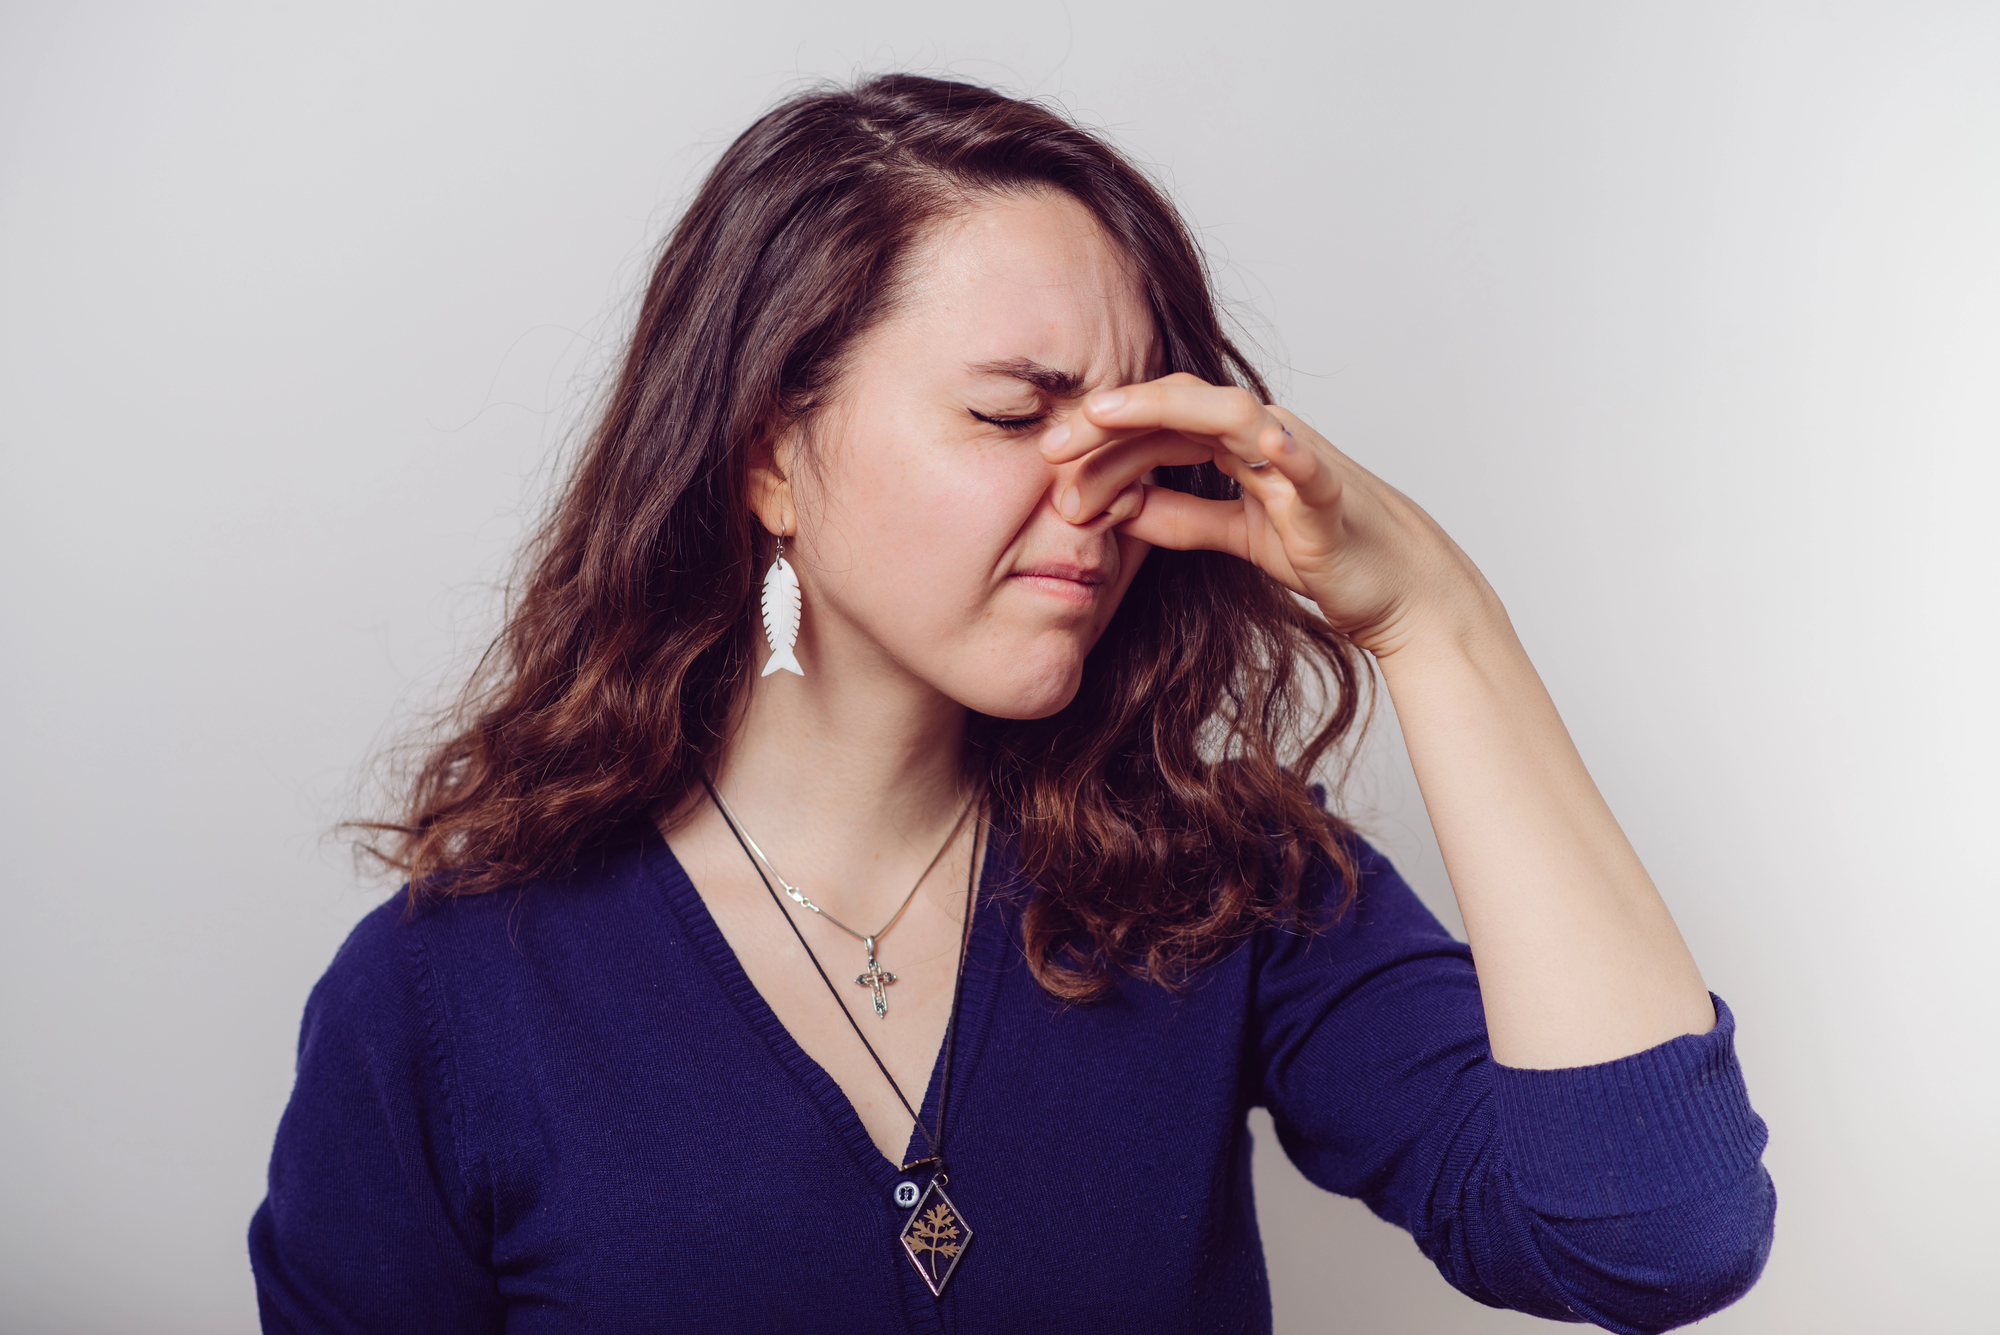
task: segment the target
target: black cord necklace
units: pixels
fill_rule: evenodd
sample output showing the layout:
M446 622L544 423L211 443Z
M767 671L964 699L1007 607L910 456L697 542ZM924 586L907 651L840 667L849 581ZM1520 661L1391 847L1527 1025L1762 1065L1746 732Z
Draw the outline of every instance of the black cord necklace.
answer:
M946 1114L949 1104L953 1052L978 874L981 821L975 821L960 953L945 1038L936 1133L927 1127L863 1032L767 876L742 831L736 825L711 783L703 778L705 790L818 973L838 1007L910 1116L930 1153L902 1165L901 1172L911 1174L927 1169L933 1174L921 1194L912 1200L904 1197L912 1182L898 1186L897 1204L914 1206L898 1235L899 1244L934 1296L940 1296L954 1274L972 1237L972 1230L944 1188L950 1183L943 1152Z

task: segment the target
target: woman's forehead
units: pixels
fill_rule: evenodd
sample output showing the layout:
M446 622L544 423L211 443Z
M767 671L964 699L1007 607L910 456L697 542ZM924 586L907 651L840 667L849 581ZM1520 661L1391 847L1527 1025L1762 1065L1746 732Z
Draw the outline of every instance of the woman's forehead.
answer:
M1008 366L1041 368L1037 376L1016 376L1056 393L1064 376L1087 387L1144 378L1156 338L1154 323L1136 267L1082 205L1066 195L1040 194L1005 196L942 224L913 251L904 280L895 340L927 361L948 362L976 374L1007 373Z

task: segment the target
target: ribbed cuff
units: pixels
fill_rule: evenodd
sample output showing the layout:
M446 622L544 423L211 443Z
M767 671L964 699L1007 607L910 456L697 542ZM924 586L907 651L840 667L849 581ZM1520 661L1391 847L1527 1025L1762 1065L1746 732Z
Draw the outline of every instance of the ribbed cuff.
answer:
M1726 1004L1711 994L1717 1018L1707 1034L1682 1036L1626 1058L1597 1065L1554 1070L1496 1067L1501 1140L1524 1203L1541 1215L1557 1218L1601 1218L1658 1209L1731 1187L1758 1161L1768 1137L1765 1125L1751 1107L1733 1047L1734 1020Z

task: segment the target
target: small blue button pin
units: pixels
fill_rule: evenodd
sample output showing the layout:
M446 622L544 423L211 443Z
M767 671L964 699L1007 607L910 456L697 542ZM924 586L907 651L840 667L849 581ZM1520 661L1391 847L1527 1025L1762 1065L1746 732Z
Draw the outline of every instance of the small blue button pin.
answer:
M916 1205L920 1194L918 1186L913 1182L907 1180L897 1183L894 1192L894 1200L899 1207L910 1208Z

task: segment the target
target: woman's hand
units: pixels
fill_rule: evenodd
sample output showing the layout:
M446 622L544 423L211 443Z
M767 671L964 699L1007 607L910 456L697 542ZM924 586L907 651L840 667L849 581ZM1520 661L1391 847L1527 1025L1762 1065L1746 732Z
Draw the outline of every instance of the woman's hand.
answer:
M1056 510L1075 523L1106 516L1129 534L1161 547L1231 551L1317 603L1330 623L1377 656L1475 954L1493 1054L1506 1065L1557 1068L1612 1060L1715 1024L1706 988L1660 897L1588 774L1497 598L1467 558L1420 508L1350 460L1288 412L1258 404L1248 392L1180 374L1091 396L1081 413L1047 431L1041 449L1057 470ZM1211 462L1242 485L1242 500L1215 502L1143 484L1154 467Z
M1418 506L1365 470L1285 409L1261 405L1246 389L1208 384L1189 374L1181 373L1092 395L1079 413L1047 431L1041 446L1045 459L1059 466L1057 509L1074 524L1136 508L1119 529L1154 546L1218 550L1249 560L1294 591L1313 599L1331 624L1380 657L1402 646L1422 627L1457 623L1498 606L1471 562ZM1154 467L1212 462L1242 487L1241 500L1209 500L1142 483Z

